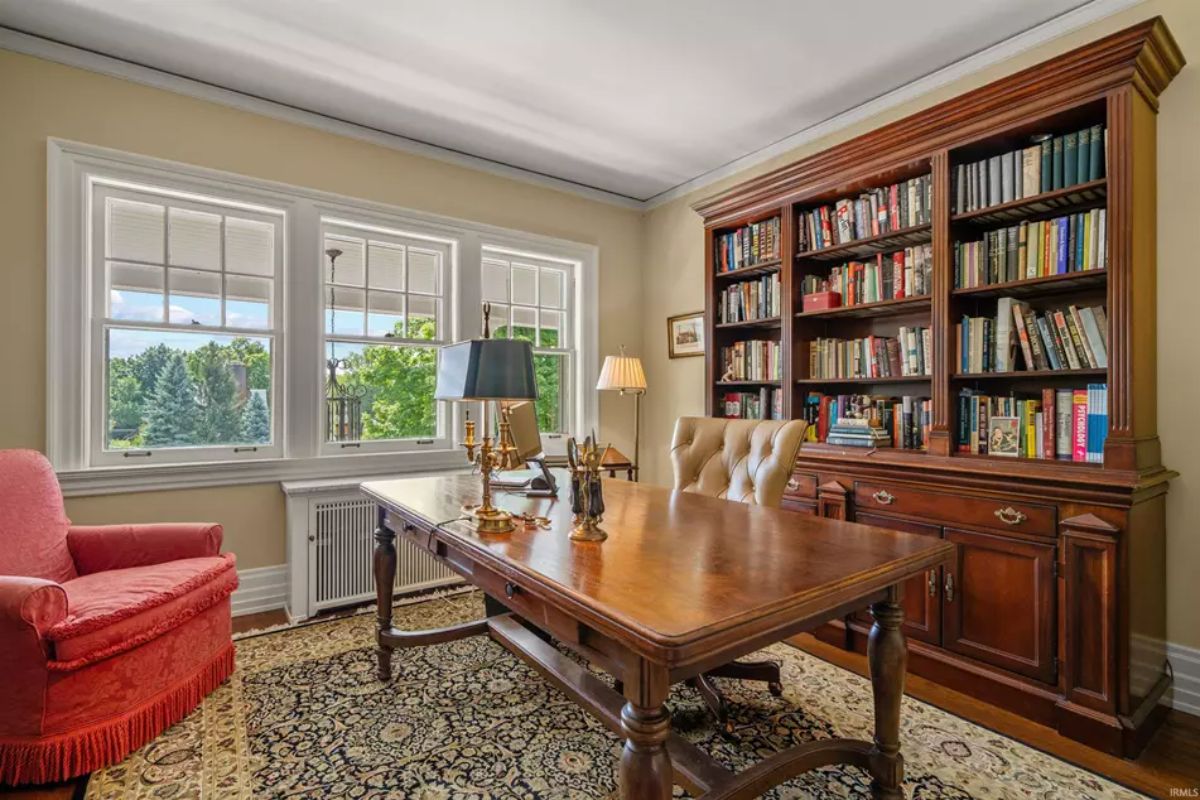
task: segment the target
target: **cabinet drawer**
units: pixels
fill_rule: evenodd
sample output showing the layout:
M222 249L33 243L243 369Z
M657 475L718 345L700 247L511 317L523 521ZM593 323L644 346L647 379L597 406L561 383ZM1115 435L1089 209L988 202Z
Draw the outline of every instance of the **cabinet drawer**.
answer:
M815 502L810 502L797 499L792 499L786 496L781 503L781 508L787 510L809 515L816 515L817 511Z
M815 498L817 493L817 478L815 474L811 474L799 472L794 472L790 478L785 488L785 496L790 496L811 498Z
M855 510L863 512L878 511L915 516L958 524L1049 536L1056 536L1056 507L1017 502L1007 499L985 499L863 482L856 482L854 492Z

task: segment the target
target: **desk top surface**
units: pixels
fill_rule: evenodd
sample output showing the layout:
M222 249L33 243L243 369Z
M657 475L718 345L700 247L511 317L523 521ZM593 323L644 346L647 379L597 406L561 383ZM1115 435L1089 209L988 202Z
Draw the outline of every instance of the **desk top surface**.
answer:
M519 529L508 535L478 535L461 517L463 503L479 503L481 493L479 476L456 475L367 482L361 490L387 509L437 527L436 537L453 543L487 564L519 579L542 597L612 623L630 635L660 647L684 646L738 627L771 621L805 619L892 585L946 560L954 549L950 543L934 538L745 504L619 480L604 480L605 512L602 526L609 538L599 543L574 542L566 538L572 526L568 488L562 485L559 498L529 498L497 491L494 504L511 511L549 517L551 529Z

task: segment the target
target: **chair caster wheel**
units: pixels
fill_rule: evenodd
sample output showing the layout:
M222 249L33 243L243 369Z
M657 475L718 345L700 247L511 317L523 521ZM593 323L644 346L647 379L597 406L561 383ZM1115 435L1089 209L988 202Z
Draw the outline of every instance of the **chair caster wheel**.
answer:
M775 697L781 697L783 693L783 688L780 682L772 681L768 683L768 689L771 695Z
M732 743L740 743L740 738L735 732L735 728L734 724L731 720L727 720L720 727L721 734L723 738Z

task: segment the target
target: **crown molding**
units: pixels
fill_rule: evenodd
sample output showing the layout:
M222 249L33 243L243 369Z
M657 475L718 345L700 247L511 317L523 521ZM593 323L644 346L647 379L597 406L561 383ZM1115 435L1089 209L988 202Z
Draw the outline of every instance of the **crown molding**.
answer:
M642 200L448 148L227 88L27 33L0 25L0 48L238 109L443 162L633 210L643 209Z

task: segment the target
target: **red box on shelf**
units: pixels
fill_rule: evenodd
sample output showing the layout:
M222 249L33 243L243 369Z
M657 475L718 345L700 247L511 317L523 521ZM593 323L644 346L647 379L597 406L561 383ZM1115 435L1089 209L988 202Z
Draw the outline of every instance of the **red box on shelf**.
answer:
M827 291L803 295L802 302L802 307L804 312L833 309L841 306L842 302L841 293L832 291Z

